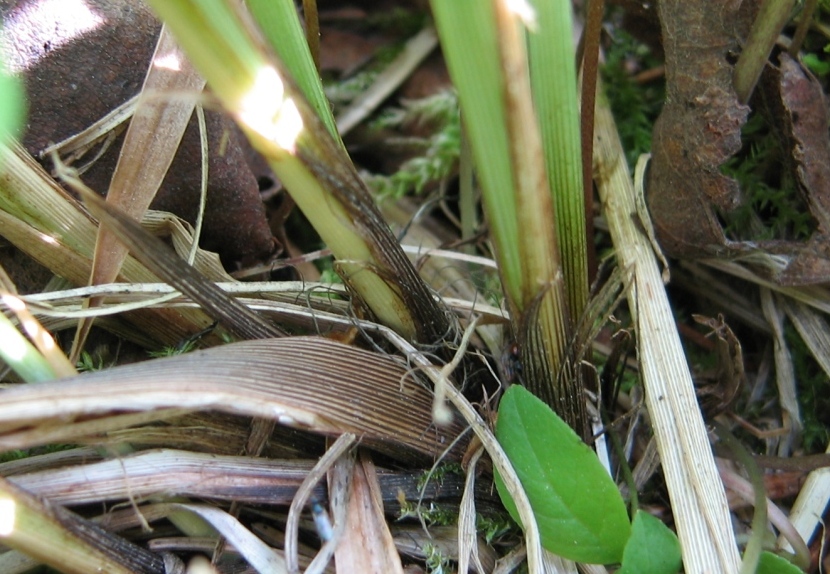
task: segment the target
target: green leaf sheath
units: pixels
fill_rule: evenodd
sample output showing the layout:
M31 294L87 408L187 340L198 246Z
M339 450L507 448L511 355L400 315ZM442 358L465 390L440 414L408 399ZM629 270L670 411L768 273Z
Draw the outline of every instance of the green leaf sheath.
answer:
M453 332L450 317L418 275L377 210L372 195L358 175L334 129L334 124L295 14L288 18L288 10L294 10L293 2L251 2L252 13L268 29L263 32L248 28L232 0L150 0L152 6L174 33L180 44L227 110L236 118L255 149L262 153L298 205L337 258L337 272L381 322L411 340L432 344ZM279 57L273 59L259 37L264 33Z

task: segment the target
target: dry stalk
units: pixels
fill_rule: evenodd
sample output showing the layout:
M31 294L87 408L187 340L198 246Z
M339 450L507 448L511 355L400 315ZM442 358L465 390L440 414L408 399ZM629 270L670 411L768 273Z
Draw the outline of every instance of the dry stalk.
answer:
M596 178L604 211L617 253L619 266L633 271L633 281L628 292L629 306L635 314L639 357L646 394L646 402L655 434L680 539L686 571L691 574L733 573L738 570L739 558L722 483L719 479L682 346L678 336L655 254L647 238L635 220L637 211L633 185L613 118L606 100L599 98L597 104L595 146Z

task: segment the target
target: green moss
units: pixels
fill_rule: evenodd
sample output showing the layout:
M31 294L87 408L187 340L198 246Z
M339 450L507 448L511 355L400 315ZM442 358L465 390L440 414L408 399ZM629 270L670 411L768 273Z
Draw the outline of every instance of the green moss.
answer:
M745 148L722 166L722 171L739 182L744 196L742 206L724 216L727 221L725 230L728 237L737 240L804 240L812 234L815 228L815 223L807 207L801 198L789 170L784 167L784 148L776 133L770 129L762 115L756 113L745 125L741 133Z
M426 15L422 12L408 10L398 7L388 11L376 11L369 15L365 20L367 27L376 29L382 31L394 33L397 37L406 37L414 35L424 27L425 23Z
M335 107L347 105L364 92L374 83L377 77L403 49L403 44L397 44L393 46L382 48L375 54L372 62L358 72L348 78L341 80L324 80L324 89L326 96Z
M429 526L446 526L455 525L458 520L458 514L457 507L430 502L428 505L419 505L416 503L408 501L401 501L401 508L399 513L398 520L402 520L408 518L413 518L418 520Z
M420 147L422 151L415 157L403 163L397 172L389 176L375 175L368 178L368 184L382 197L393 197L398 198L410 192L421 193L427 185L448 177L455 169L459 159L461 142L461 125L457 97L454 92L447 91L422 99L405 102L403 108L385 111L371 124L374 129L392 129L414 124L426 126L431 134L411 143Z
M793 359L797 383L798 400L804 427L802 437L804 450L808 453L822 453L830 439L830 394L827 393L828 377L817 363L801 338L793 327L787 325L785 329L785 338Z
M479 533L482 533L487 544L491 544L495 540L499 539L510 533L516 533L520 532L519 528L506 512L498 515L488 516L480 514L476 514L476 528Z
M429 574L443 574L452 572L451 564L451 560L445 556L438 546L430 543L427 543L422 549L425 555L425 563L426 569Z
M0 463L10 462L21 459L25 458L29 456L25 451L19 450L13 450L1 453L0 454Z
M424 471L419 477L417 483L417 487L419 491L425 489L429 482L436 482L439 486L442 485L444 479L448 474L452 474L460 476L464 476L464 471L459 463L443 463L428 471Z
M95 357L90 353L86 351L82 351L79 361L76 364L76 368L78 372L90 372L102 370L105 366L103 357L99 355Z

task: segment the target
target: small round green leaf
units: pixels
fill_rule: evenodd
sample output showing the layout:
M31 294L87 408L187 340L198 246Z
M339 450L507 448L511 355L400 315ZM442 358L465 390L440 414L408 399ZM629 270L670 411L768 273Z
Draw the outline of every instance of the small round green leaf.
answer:
M589 447L585 445L569 426L541 401L523 388L516 385L507 390L501 401L496 429L496 436L512 463L527 494L538 524L543 546L551 552L578 562L603 564L620 562L630 533L630 526L624 502L616 486ZM496 484L500 497L513 518L520 521L515 505L502 480L496 474Z
M616 574L638 574L642 573L657 574L676 574L681 568L681 549L676 535L658 519L643 511L638 511L635 515L632 525L631 535L623 555L622 566Z
M755 574L803 574L803 571L796 566L785 559L767 551L761 553L757 569Z

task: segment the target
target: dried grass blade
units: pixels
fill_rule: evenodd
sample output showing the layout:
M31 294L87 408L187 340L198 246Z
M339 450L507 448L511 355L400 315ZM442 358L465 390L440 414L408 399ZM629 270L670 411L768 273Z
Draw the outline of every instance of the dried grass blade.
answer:
M328 471L327 476L330 516L334 523L330 539L325 542L308 567L307 574L319 574L330 562L348 525L347 516L353 488L353 482L352 478L357 461L355 456L341 456L335 462L332 468Z
M392 574L403 574L404 570L386 521L374 464L365 454L354 468L352 475L353 486L348 508L347 523L342 539L335 552L335 561L339 572L382 572Z
M200 304L209 315L220 322L236 336L245 339L253 339L283 336L285 332L267 321L228 295L170 250L161 240L145 231L141 225L122 214L78 181L67 174L66 180L84 196L88 206L104 225L108 226L129 249L137 259L171 285Z
M595 155L596 176L604 213L608 221L620 268L633 270L633 281L628 294L630 308L636 312L637 339L648 410L650 414L677 525L686 572L736 572L740 562L723 486L718 476L683 349L678 336L656 258L647 239L631 216L636 210L633 184L612 115L604 98L598 98L596 114Z
M98 442L102 442L101 434L160 421L181 416L190 412L184 409L168 408L145 412L129 413L74 422L67 421L59 425L49 425L25 430L15 433L14 439L18 444L39 445L76 441L81 442L85 438L98 436Z
M805 304L791 300L787 297L779 297L779 302L817 362L830 378L830 333L826 320Z
M155 196L171 164L192 114L196 98L178 98L167 100L139 101L139 106L128 128L107 195L107 201L122 211L127 216L139 222ZM189 63L177 45L167 27L163 26L142 90L145 96L153 92L187 92L200 93L206 82ZM114 282L128 253L127 247L118 241L115 235L105 227L99 227L94 253L90 283L94 285ZM79 323L72 355L77 356L89 331L93 320L83 320ZM97 298L89 301L89 306L97 306L101 301Z
M457 543L458 547L458 572L468 572L472 557L472 564L478 574L483 574L493 571L495 564L493 560L488 561L487 569L482 565L477 538L475 496L476 465L484 452L483 448L479 447L472 456L467 466L466 473L465 485L459 510Z
M207 78L211 88L226 108L238 121L254 148L263 154L302 210L338 259L338 271L379 319L410 339L432 344L453 332L451 318L430 292L408 260L377 209L374 199L348 157L341 141L330 132L290 77L288 70L278 59L272 62L259 40L260 34L241 13L234 2L170 2L150 0L150 4L177 35L178 40L194 63ZM289 22L298 27L300 23L294 18Z
M431 416L432 396L407 368L392 358L316 337L296 337L236 343L184 355L114 368L32 387L15 388L0 392L0 430L10 431L57 420L66 425L74 417L128 411L147 411L170 407L219 411L275 419L284 424L331 435L353 432L364 437L365 442L387 451L395 451L399 444L429 457L436 457L463 431L461 424L455 423L441 429L434 429ZM0 448L24 448L33 444L32 440L24 442L13 434L0 435ZM455 457L463 446L459 443L450 455Z
M786 438L779 445L779 456L788 456L795 436L802 430L803 426L797 394L795 376L795 368L790 351L784 336L784 311L780 309L771 291L765 288L760 289L762 311L773 332L775 370L776 374L776 381L779 397L779 403L782 409L782 419L784 428L789 431Z
M256 571L262 574L284 574L288 572L282 555L276 550L271 548L247 529L235 518L229 514L217 508L202 505L190 504L171 503L159 505L165 512L168 508L171 514L184 510L196 514L210 523L224 538L228 540Z
M139 106L128 128L107 196L107 200L129 217L139 222L152 201L168 170L191 117L197 96L206 83L190 64L176 44L168 28L164 25L143 87L144 100L139 100ZM102 228L99 232L96 248L96 269L92 272L95 284L113 282L123 259L127 253L126 249L114 244L115 238ZM159 93L192 93L194 97L180 97L160 98ZM170 68L170 61L176 61L178 69Z
M280 460L198 453L168 449L154 449L121 458L15 475L6 479L38 496L47 496L53 504L73 505L119 501L132 498L138 500L154 495L177 496L218 499L233 499L256 504L289 504L301 483L309 474L311 463L300 459Z
M68 195L18 143L11 146L0 146L0 162L4 167L0 180L0 234L22 251L52 271L76 285L86 284L90 274L90 264L96 236L96 227L88 214L75 199ZM177 312L153 309L129 317L142 331L151 335L159 343L174 344L206 327L211 321L202 311L189 309ZM123 266L121 280L129 282L153 282L159 279L130 256ZM217 272L218 265L211 265L203 251L197 258L197 265L214 280L229 280L228 275ZM174 243L180 242L174 229ZM169 222L159 223L155 223L170 226Z
M335 442L305 477L291 503L286 523L285 552L288 569L292 572L298 569L298 535L300 514L308 501L315 487L325 476L328 471L337 461L341 456L346 456L348 451L356 441L356 436L351 433L344 433Z
M805 542L810 543L821 522L821 515L830 500L830 468L821 468L810 472L791 510L790 520ZM830 376L830 334L827 323L819 314L805 304L781 296L780 301L791 321L822 369ZM778 541L778 547L791 552L792 547L782 534ZM825 452L830 452L829 445Z

